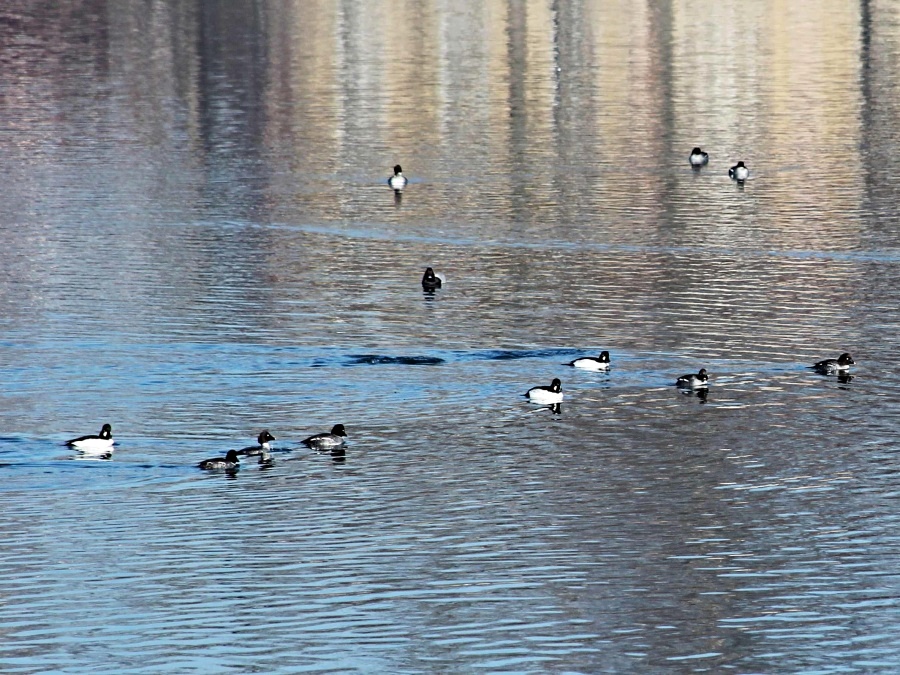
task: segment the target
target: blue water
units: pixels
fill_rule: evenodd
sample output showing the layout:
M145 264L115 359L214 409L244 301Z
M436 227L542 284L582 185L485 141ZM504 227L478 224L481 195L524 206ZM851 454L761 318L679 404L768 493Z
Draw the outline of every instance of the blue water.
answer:
M900 242L896 229L899 14L894 6L680 2L659 5L454 3L103 3L85 0L61 7L18 4L0 10L0 97L3 101L0 317L0 671L6 673L433 673L895 672L900 669L900 532L897 433ZM263 428L275 435L270 463L246 457L237 472L203 472L197 462L251 444ZM84 457L63 443L111 422L117 444L111 459ZM301 439L344 423L350 438L341 452L311 452ZM561 377L565 398L558 410L530 404L523 392ZM847 350L857 360L849 378L817 375L808 366ZM708 390L678 391L674 378L705 366L712 376ZM611 352L609 372L584 372L565 363ZM399 199L384 183L398 161L411 181ZM447 277L441 290L424 294L419 281L426 265ZM731 182L726 169L742 158L752 170L746 185ZM686 159L696 144L710 153L710 165L694 172Z

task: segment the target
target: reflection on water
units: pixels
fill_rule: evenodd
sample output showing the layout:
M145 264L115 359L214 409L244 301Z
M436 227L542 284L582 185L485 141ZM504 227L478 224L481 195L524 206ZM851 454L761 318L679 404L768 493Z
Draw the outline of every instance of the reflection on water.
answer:
M80 0L61 7L14 2L0 9L3 108L0 303L2 399L0 669L4 672L618 672L889 672L897 669L896 401L899 244L895 226L900 12L892 5L804 2L782 5L684 0L672 3L223 3ZM236 472L201 473L196 462L241 447L263 427L279 437L268 457L246 459ZM119 443L111 460L82 461L61 442L111 420ZM339 422L352 431L348 444L334 451L310 452L299 440ZM566 403L533 407L521 392L558 376ZM841 377L816 375L808 365L850 350L859 365ZM563 365L605 349L614 355L609 372L588 372ZM713 374L709 387L679 391L674 378L703 366ZM431 265L448 277L439 292L422 292L421 271ZM398 162L410 180L400 197L385 182ZM741 187L726 172L740 159L754 172ZM711 156L699 172L687 160L698 144Z

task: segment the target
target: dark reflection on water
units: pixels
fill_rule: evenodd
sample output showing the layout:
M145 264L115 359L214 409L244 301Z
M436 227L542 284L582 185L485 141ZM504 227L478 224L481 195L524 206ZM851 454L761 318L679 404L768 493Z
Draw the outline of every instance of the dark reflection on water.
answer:
M712 2L464 4L107 2L83 0L60 7L13 1L0 9L0 96L3 102L0 315L1 529L0 671L13 673L270 672L864 672L897 670L896 403L899 248L895 224L899 13L892 5L799 2L790 7ZM202 473L195 463L247 444L264 427L279 437L267 459L247 458L236 472ZM119 444L110 460L79 457L61 442L111 421ZM310 452L299 441L337 423L347 425L349 443L333 451ZM562 405L531 406L521 393L558 376L564 384ZM809 366L848 350L858 363L848 376L818 376ZM563 365L605 349L612 355L609 372L586 372ZM711 373L709 388L678 391L674 378L702 367ZM422 294L421 271L431 264L448 279L439 292ZM398 162L411 179L400 198L384 182ZM751 166L751 180L737 187L726 172L739 159ZM686 159L697 144L710 153L710 164L695 172Z
M438 357L424 356L397 356L375 355L350 355L348 365L380 365L384 364L393 365L438 365L444 363L444 359Z

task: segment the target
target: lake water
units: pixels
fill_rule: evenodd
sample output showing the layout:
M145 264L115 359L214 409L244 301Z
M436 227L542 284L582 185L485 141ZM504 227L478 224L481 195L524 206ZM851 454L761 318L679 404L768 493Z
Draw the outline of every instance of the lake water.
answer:
M900 367L900 181L900 7L892 3L799 0L788 4L679 0L668 2L165 2L78 0L66 4L11 2L0 8L0 175L2 182L0 289L0 671L7 673L669 673L884 673L900 671ZM264 427L277 436L270 465L247 459L236 473L202 472L196 462L251 443ZM117 444L112 460L83 458L62 443L111 422ZM350 434L344 455L311 452L298 441L341 421ZM526 402L524 391L561 377L565 399L558 411ZM856 360L851 379L815 374L809 364L848 350ZM604 349L613 355L609 373L582 372L562 364ZM708 391L680 392L674 378L704 366L712 374ZM429 264L448 279L434 295L423 294L419 281ZM384 182L397 162L411 182L398 199ZM729 179L727 169L741 159L753 172L743 186ZM693 171L686 158L697 144L710 153L709 165Z

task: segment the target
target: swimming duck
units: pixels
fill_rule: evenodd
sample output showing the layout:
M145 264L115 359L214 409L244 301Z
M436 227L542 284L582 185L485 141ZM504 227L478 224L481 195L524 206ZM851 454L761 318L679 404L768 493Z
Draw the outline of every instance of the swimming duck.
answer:
M595 371L606 370L610 367L610 357L608 351L602 351L598 357L584 357L573 360L568 365L578 368Z
M401 165L394 165L394 174L387 181L390 187L394 189L396 192L400 192L408 184L408 179L403 174Z
M270 450L270 441L276 440L274 436L272 436L268 430L264 430L257 436L258 444L259 445L246 447L237 451L237 455L244 455L249 456L262 455L266 453Z
M561 382L559 378L554 378L549 386L537 386L528 390L525 395L532 402L540 404L552 404L561 402L563 399L563 394L561 390Z
M264 449L259 454L258 464L261 469L265 469L270 468L274 465L274 461L269 451Z
M840 374L838 373L849 371L851 365L855 364L855 362L849 353L843 353L836 359L828 359L817 362L812 367L818 372L822 374Z
M707 164L709 160L709 156L707 152L702 151L700 147L695 147L692 151L689 157L689 161L692 166L697 167Z
M705 368L701 368L697 374L688 374L678 377L675 384L680 387L689 387L693 388L698 387L704 387L708 386L708 375Z
M66 441L66 445L84 453L110 453L113 449L114 441L112 435L111 425L107 423L103 425L98 435L87 435Z
M313 449L331 449L342 445L345 441L347 435L343 424L335 424L329 433L320 433L309 437L300 442Z
M421 283L424 291L433 291L442 287L442 277L435 273L432 267L427 267L422 278Z
M733 179L739 182L744 182L749 178L750 170L745 165L743 161L738 161L737 164L729 169L729 176Z
M222 469L231 470L239 468L239 458L236 450L232 449L226 453L225 458L219 457L204 460L198 463L198 468L206 470L215 470Z

